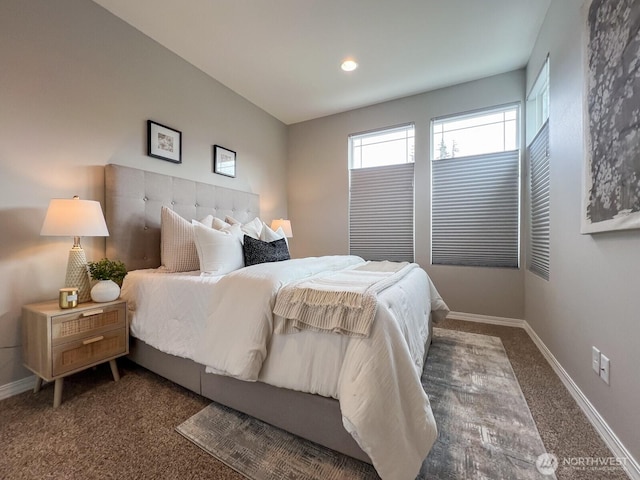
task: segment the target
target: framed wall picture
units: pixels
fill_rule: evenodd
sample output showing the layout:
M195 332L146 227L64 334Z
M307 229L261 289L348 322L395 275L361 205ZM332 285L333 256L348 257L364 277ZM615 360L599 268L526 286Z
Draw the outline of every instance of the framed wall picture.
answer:
M182 163L181 158L182 147L181 132L148 119L148 156L176 163Z
M213 170L215 173L231 177L236 177L236 152L225 148L218 145L214 145L213 162Z
M585 152L583 200L581 233L592 233L616 230L640 228L640 136L637 131L640 114L640 78L637 67L640 44L637 20L640 15L640 3L632 0L592 0L589 6L586 22L585 63L586 68L584 100Z

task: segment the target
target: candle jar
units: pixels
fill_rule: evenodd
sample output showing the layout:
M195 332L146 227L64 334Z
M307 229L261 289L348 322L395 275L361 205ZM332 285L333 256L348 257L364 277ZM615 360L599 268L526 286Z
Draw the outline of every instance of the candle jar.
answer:
M76 307L78 304L78 287L68 287L60 289L59 294L59 307L62 309L67 309Z

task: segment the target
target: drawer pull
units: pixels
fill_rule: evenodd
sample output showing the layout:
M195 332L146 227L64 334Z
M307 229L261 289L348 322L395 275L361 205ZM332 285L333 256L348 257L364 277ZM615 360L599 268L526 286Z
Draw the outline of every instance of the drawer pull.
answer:
M100 336L96 337L82 341L83 345L86 345L100 341L104 339L104 336Z
M98 310L93 310L85 312L82 313L82 316L85 317L97 315L104 313L104 310L102 309L96 309Z

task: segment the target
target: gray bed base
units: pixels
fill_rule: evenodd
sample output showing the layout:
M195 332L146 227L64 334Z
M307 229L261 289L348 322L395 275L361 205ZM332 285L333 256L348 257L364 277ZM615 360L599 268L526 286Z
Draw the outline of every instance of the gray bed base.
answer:
M160 210L163 205L173 209L187 219L198 218L211 214L221 217L230 215L243 223L259 216L259 199L257 195L127 167L112 164L105 167L105 212L110 235L107 239L107 257L124 261L129 270L160 266ZM260 382L247 382L228 377L206 373L204 366L187 359L161 352L138 339L132 337L129 358L137 364L198 394L299 436L370 464L369 457L343 427L339 402L335 399L276 387ZM425 351L425 359L431 340L431 328Z
M139 365L192 391L216 402L249 415L284 430L370 464L372 462L342 425L339 403L334 399L276 387L260 382L248 382L205 372L205 367L191 360L164 353L133 337L129 358Z
M200 395L233 409L247 414L279 428L354 458L370 463L370 459L343 426L339 402L335 399L277 387L260 382L248 382L229 377L206 373L204 366L193 361L162 352L131 336L130 352L128 358L139 365ZM425 349L425 360L432 340L432 328Z

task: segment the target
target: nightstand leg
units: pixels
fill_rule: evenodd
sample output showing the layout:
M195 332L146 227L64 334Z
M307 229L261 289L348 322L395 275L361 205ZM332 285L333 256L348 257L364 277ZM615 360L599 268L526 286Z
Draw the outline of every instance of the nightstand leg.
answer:
M42 384L42 378L38 376L36 376L36 379L34 389L34 393L38 393L40 391Z
M109 362L114 380L115 382L119 381L120 377L115 359L111 360Z
M59 378L55 380L54 393L54 399L53 408L56 408L60 406L62 399L62 395L64 378Z

